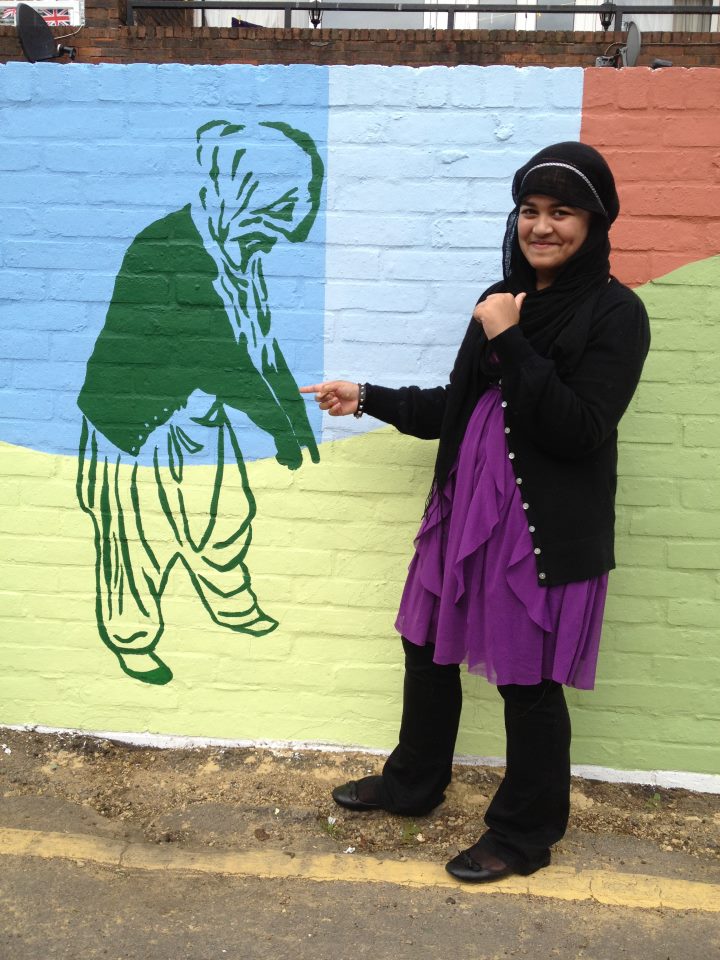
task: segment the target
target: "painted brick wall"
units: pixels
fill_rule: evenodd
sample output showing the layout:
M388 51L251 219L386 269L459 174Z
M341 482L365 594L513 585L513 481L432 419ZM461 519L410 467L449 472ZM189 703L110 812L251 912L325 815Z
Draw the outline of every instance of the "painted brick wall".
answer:
M720 137L716 124L709 122L720 88L720 76L714 71L671 71L663 75L642 71L618 71L608 78L595 69L587 72L581 137L606 153L618 176L623 214L612 235L617 273L642 291L653 323L653 346L633 408L622 425L619 560L605 640L618 643L614 656L605 658L608 680L615 675L618 686L636 683L635 696L643 707L633 725L631 750L638 764L646 748L645 741L661 733L677 768L692 768L704 748L694 735L714 713L720 675L717 634L720 618L720 532L718 454L720 443L720 386L717 373L720 303L718 296L720 200ZM717 741L711 722L699 737L714 754ZM670 730L668 713L683 717L682 723Z
M262 612L280 623L272 633L228 629L228 614L206 604L189 567L176 561L161 589L162 632L154 652L174 673L169 683L144 683L127 674L102 638L98 610L123 576L137 575L143 564L96 553L92 516L78 502L78 448L82 416L76 402L127 250L138 233L197 200L206 170L196 159L196 131L212 120L247 125L258 165L267 162L262 124L282 122L309 134L325 169L319 208L305 241L277 244L262 261L274 333L297 383L335 376L392 384L444 382L474 299L497 274L512 171L535 151L553 140L582 139L604 149L617 171L624 211L614 231L617 274L638 288L650 311L655 340L643 383L622 427L617 570L613 575L596 692L572 694L576 761L616 768L720 773L718 683L720 396L717 383L720 302L719 153L715 112L720 74L711 70L668 72L493 68L74 66L9 64L0 69L6 186L0 205L2 252L0 391L0 627L1 723L258 740L324 741L390 748L398 726L400 682L399 646L392 624L431 472L434 445L401 437L369 419L322 422L310 413L321 460L289 470L275 459L269 435L246 421L233 422L248 474L224 481L222 515L237 530L245 517L248 487L256 503L252 544L244 561ZM111 534L120 512L143 522L126 536L134 551L144 537L159 558L178 547L165 505L152 498L159 469L166 492L175 482L169 465L153 466L153 439L137 458L109 451L108 509L95 509ZM469 677L459 752L493 756L502 750L497 697L483 681ZM186 502L206 503L217 479L215 461L186 448L182 491ZM194 290L173 293L175 307L208 303L199 275ZM160 264L145 299L164 296L167 269Z

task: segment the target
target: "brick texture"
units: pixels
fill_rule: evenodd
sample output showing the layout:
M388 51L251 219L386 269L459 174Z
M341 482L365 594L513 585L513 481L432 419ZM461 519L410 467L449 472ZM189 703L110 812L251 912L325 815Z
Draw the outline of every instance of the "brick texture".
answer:
M606 153L620 184L622 215L612 234L615 272L624 280L639 287L653 321L653 346L636 400L621 427L621 479L618 499L619 559L605 631L606 655L603 693L628 682L628 674L645 678L646 687L637 689L637 720L629 734L628 750L640 763L648 748L649 730L664 728L668 752L678 764L697 756L699 745L690 742L702 725L701 716L713 715L712 691L718 679L717 629L720 618L720 507L717 451L720 444L720 393L717 388L720 263L718 191L720 172L716 126L710 119L720 88L720 74L713 69L673 70L655 72L586 71L582 137ZM685 717L681 723L667 726L668 712ZM613 662L618 656L623 670L616 677Z
M442 383L476 293L497 276L497 252L509 203L508 173L546 140L580 137L606 152L617 172L624 210L613 232L616 275L639 289L651 315L654 344L638 394L621 427L617 571L612 575L598 684L594 694L572 693L576 761L628 769L663 769L720 773L717 628L720 617L720 391L720 226L717 124L718 72L711 69L657 71L479 68L335 67L328 72L310 66L193 68L149 64L33 68L15 62L0 69L6 188L0 203L2 262L0 375L5 444L0 445L0 671L4 677L0 722L251 739L318 740L391 747L398 719L399 662L392 622L431 471L434 446L359 424L325 425L321 462L290 473L270 457L247 464L258 510L250 561L254 588L282 627L269 639L231 635L204 617L180 564L171 573L161 653L173 661L174 682L154 691L122 675L96 634L94 607L95 557L91 526L76 500L77 392L125 250L139 229L188 200L175 184L194 167L194 130L215 116L282 115L313 131L327 161L322 278L305 250L267 284L287 316L283 346L295 364L304 358L304 302L323 283L325 374L372 379L377 371L395 382ZM492 690L470 681L460 752L496 756L503 750L499 714ZM189 64L215 43L228 50L233 36L176 34L177 27L133 27L133 56L115 46L117 59L141 59L167 41L167 58ZM422 34L386 40L418 51L449 40ZM45 447L22 441L30 423L47 441ZM348 36L344 42L372 49L371 37ZM304 39L272 36L288 49ZM198 493L209 481L198 467Z

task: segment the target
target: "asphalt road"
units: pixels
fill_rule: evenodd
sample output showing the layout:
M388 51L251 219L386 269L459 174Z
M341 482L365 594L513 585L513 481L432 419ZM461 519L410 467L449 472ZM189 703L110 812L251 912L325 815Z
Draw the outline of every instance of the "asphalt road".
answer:
M276 850L248 856L125 843L91 836L9 829L0 832L0 957L4 960L360 960L418 960L467 956L479 960L531 957L664 960L713 960L720 957L720 885L683 880L639 877L607 871L570 873L553 867L528 879L512 878L500 884L470 888L452 883L442 872L419 862L392 863L392 883L383 881L391 866L375 858L300 857L294 862ZM643 895L652 899L651 890L658 891L655 906L634 906ZM527 891L534 886L558 895L545 896ZM661 905L674 897L680 908Z

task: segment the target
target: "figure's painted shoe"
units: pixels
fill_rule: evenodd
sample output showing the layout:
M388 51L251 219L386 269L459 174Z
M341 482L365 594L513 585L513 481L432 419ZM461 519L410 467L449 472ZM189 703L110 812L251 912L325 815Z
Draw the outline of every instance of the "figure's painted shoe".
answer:
M265 614L255 603L248 609L234 609L228 604L211 606L206 602L207 608L213 621L219 625L236 632L245 633L256 636L262 636L271 632L278 626L278 622Z
M256 636L262 636L271 632L278 626L278 621L265 614L258 604L255 595L246 583L227 592L221 591L218 585L211 583L206 577L200 577L194 582L200 597L214 622L221 626L231 630Z
M172 671L155 653L133 653L114 650L123 671L128 675L145 683L156 685L166 685L173 677Z

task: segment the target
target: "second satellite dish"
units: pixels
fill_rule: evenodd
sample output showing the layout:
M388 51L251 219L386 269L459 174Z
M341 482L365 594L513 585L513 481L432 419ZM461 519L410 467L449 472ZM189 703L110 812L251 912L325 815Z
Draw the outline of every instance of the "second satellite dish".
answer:
M630 22L628 25L626 42L624 46L620 48L620 52L622 60L622 66L632 67L636 65L641 48L641 33L639 28L634 22Z
M19 40L26 59L32 63L57 59L67 54L72 61L76 56L76 48L69 46L65 46L57 42L47 24L36 9L25 3L18 3L16 10L16 23Z

